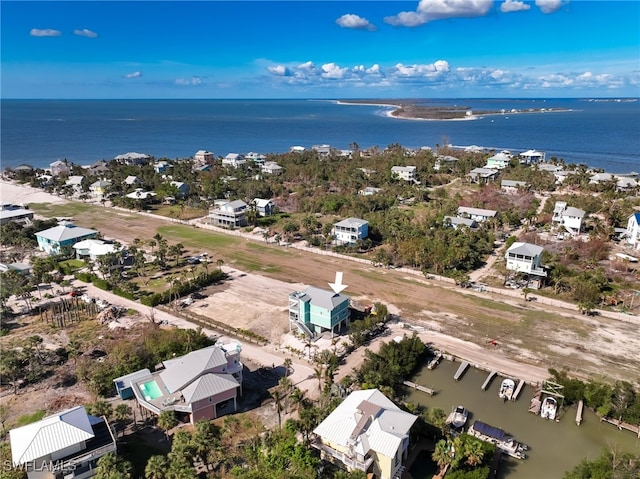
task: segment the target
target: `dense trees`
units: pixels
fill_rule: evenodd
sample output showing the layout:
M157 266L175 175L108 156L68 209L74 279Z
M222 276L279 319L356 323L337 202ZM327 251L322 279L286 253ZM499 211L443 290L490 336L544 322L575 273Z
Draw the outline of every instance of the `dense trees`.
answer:
M604 450L599 457L594 460L590 460L584 459L571 471L566 472L562 479L632 479L640 477L640 456L631 454L623 454L613 450Z

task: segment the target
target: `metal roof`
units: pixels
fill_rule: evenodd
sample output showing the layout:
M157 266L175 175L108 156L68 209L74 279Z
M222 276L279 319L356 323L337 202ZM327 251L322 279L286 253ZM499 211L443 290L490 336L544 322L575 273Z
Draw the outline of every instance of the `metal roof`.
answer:
M69 223L65 224L60 224L54 227L35 233L36 237L41 237L48 240L60 242L71 239L79 238L91 235L96 235L98 231L80 227L79 227Z
M528 243L518 242L514 242L511 247L507 250L507 254L515 254L533 257L540 255L544 250L544 248L540 246Z
M497 211L493 210L476 208L470 207L460 206L458 209L458 214L463 213L471 215L483 216L488 217L493 217L497 215Z
M240 385L233 376L226 374L221 374L207 373L194 381L182 390L182 394L187 404L190 404L200 400L208 398L236 388Z
M353 217L351 217L334 224L334 226L349 227L360 227L366 224L368 224L368 221L361 219Z
M311 305L322 307L330 311L336 307L349 300L348 296L319 288L310 286L303 293L310 297Z
M37 422L13 429L9 432L11 445L13 463L17 466L49 455L53 453L84 442L94 437L94 433L89 416L82 405L45 418Z
M144 369L116 378L112 381L117 384L122 388L131 387L133 382L145 379L151 379L152 375L149 369Z
M164 361L163 363L166 369L159 374L161 378L171 394L181 389L199 377L206 371L223 366L227 364L227 358L225 353L219 346L212 346L191 352L181 357Z

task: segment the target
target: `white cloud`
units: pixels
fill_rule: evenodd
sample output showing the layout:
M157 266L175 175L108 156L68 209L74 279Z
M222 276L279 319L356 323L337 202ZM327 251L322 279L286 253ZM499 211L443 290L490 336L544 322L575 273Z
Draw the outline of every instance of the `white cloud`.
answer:
M531 6L519 0L505 0L500 7L500 11L503 13L507 13L530 10Z
M344 28L367 30L372 31L376 29L375 25L371 24L367 19L359 16L355 14L345 14L340 17L336 20L336 24Z
M131 79L139 78L143 75L142 74L140 71L137 71L123 75L124 78Z
M72 32L76 35L90 38L94 38L98 37L98 34L90 30L86 29L76 29Z
M493 0L420 0L417 8L415 12L401 12L394 16L384 18L385 22L394 26L415 27L435 20L460 17L476 17L486 15L493 5Z
M291 72L288 67L287 67L283 65L275 65L277 66L273 66L267 67L267 70L274 75L279 76L291 76Z
M535 0L536 7L537 5L543 13L548 14L556 12L562 6L563 2L562 0Z
M449 63L443 60L439 60L430 64L423 64L405 65L401 63L396 64L391 70L392 75L399 77L422 78L441 76L450 71Z
M334 63L330 63L322 65L322 77L329 79L340 79L344 78L346 73L348 72L348 68L342 68Z
M62 33L58 30L52 29L39 29L33 28L30 32L31 37L32 36L39 37L54 37L61 36Z
M179 78L175 80L175 84L177 85L186 86L191 86L200 85L202 82L201 78L195 76L189 79L187 78Z

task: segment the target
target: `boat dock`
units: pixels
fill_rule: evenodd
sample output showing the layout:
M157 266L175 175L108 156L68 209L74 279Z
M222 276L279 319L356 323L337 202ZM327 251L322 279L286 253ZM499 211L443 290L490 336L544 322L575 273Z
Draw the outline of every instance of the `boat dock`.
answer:
M484 391L486 391L494 377L497 375L497 371L491 371L482 385L481 388Z
M607 423L616 426L620 430L627 430L635 433L640 439L640 426L639 426L624 422L619 419L618 420L604 417L603 416L600 420Z
M516 401L523 388L525 384L525 381L522 379L520 379L518 384L513 394L511 399L512 401Z
M431 370L435 368L443 357L443 353L439 351L438 351L435 357L428 363L427 368L429 370Z
M577 408L576 419L576 423L578 426L582 423L583 417L584 401L581 399L578 404Z
M469 366L469 362L467 361L463 361L460 365L454 376L454 380L459 380Z
M402 383L406 386L411 387L415 390L420 390L418 391L424 392L432 396L435 394L435 390L426 387L410 381L406 380Z

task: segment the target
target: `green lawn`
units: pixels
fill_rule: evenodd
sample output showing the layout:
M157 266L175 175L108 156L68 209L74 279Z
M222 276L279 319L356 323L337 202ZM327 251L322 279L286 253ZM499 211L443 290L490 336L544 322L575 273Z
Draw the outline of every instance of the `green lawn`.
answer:
M186 247L201 249L207 249L224 248L239 244L244 241L238 237L215 233L211 231L182 225L159 226L158 232L171 243L175 243L180 242Z
M50 217L72 217L79 214L85 213L96 207L92 205L78 202L71 202L64 204L34 203L29 203L29 208L39 215Z

